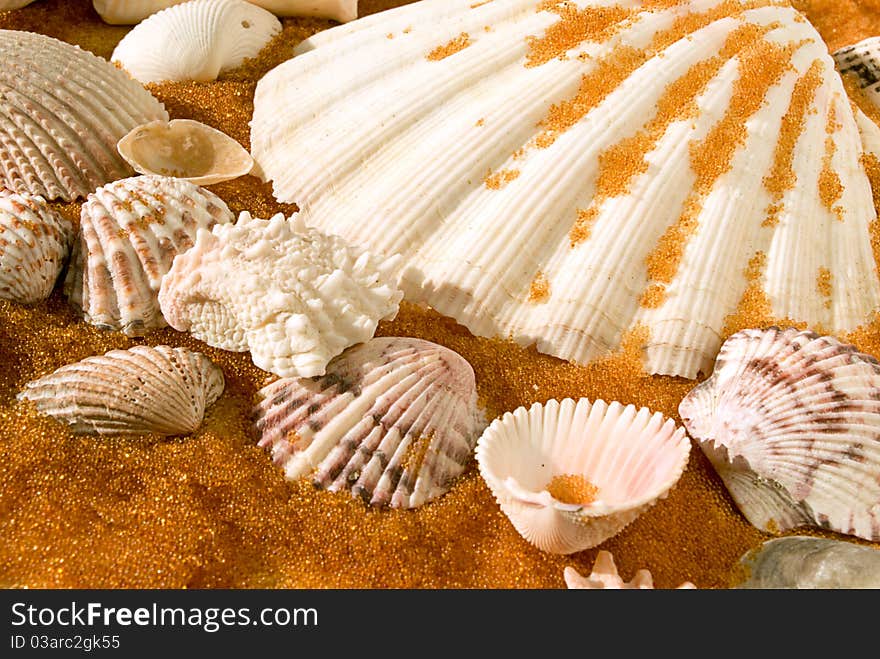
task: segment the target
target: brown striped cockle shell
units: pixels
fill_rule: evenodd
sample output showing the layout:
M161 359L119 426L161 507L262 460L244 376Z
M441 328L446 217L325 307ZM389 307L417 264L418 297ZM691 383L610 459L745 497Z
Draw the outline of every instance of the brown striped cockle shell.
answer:
M70 201L84 197L101 185L130 175L134 172L116 151L117 141L134 127L156 119L168 120L168 116L162 104L137 82L104 59L78 47L41 34L17 30L0 30L0 183L17 192L40 195L49 200L60 199Z
M632 580L625 583L619 574L612 555L609 551L601 550L597 555L592 572L589 577L585 577L578 573L574 567L569 566L564 569L564 578L568 589L654 589L653 579L650 571L643 569L638 570ZM695 585L690 582L685 582L676 588L681 589L695 589Z
M50 208L43 197L6 193L0 189L0 298L24 304L32 304L50 296L67 257L74 233L74 227L70 221Z
M855 76L859 85L875 103L880 104L880 37L874 36L863 40L835 51L833 55L837 68L843 75L851 74Z
M880 541L880 365L876 359L832 337L805 331L772 327L764 330L750 329L734 334L723 343L711 377L684 396L678 411L691 436L696 439L723 480L735 502L750 523L767 533L778 533L804 525L823 528L873 541Z
M81 237L75 245L71 265L65 283L65 291L73 305L81 310L86 321L104 329L119 330L129 336L142 336L148 331L166 326L157 298L162 279L171 267L174 256L192 247L198 229L232 221L234 216L223 201L210 191L183 180L157 176L140 176L121 180L102 187L90 194L81 211Z
M68 424L75 434L117 435L122 434L145 434L180 435L194 432L202 422L205 410L219 398L225 388L222 370L200 352L161 345L156 347L136 346L128 350L113 350L101 356L95 356L64 366L49 374L27 384L17 399L31 401L40 412Z
M288 479L309 476L316 486L334 491L347 489L372 505L413 509L444 494L469 462L480 427L474 371L464 358L448 348L416 338L384 337L350 348L331 361L324 376L281 379L260 390L254 421L260 436L259 445L270 450L274 462L283 468Z

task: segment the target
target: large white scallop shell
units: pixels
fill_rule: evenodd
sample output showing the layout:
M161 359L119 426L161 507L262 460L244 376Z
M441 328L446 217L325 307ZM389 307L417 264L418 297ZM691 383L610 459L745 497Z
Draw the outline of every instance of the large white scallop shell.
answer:
M117 141L136 126L157 119L168 120L164 107L139 84L107 61L77 47L43 35L15 30L0 30L0 140L0 183L19 193L40 195L50 200L60 198L68 201L83 197L107 182L131 175L133 171L116 151Z
M260 436L259 445L270 450L275 463L282 467L289 480L309 475L316 486L334 491L348 489L372 505L388 505L395 508L416 508L446 492L470 460L479 433L476 385L472 368L459 354L442 346L412 337L377 338L348 349L329 363L326 374L316 378L281 379L260 390L254 421Z
M117 147L120 154L138 173L170 176L183 179L198 185L211 185L247 174L253 166L253 160L249 153L234 139L215 128L194 120L178 119L169 122L155 121L135 128L120 140Z
M255 56L281 28L281 23L272 13L243 0L192 0L155 13L132 29L114 49L111 60L121 66L142 83L190 80L207 82L215 80L221 72L237 67L246 59Z
M603 550L598 552L591 574L587 577L580 575L575 568L569 566L564 569L564 578L568 589L611 589L615 590L632 589L654 589L653 578L649 570L643 569L638 570L632 580L625 583L618 572L613 556L610 552ZM676 588L681 589L695 589L695 585L690 582L685 582Z
M136 346L128 350L112 350L101 356L94 356L62 367L50 374L28 383L17 398L33 402L39 411L70 425L73 433L107 435L154 433L164 435L180 435L194 432L202 422L205 410L224 392L223 371L202 353L183 348L162 347Z
M379 258L340 239L306 226L297 214L288 220L281 213L268 220L253 218L243 211L235 225L216 225L212 231L199 230L194 247L175 258L171 269L162 282L158 300L165 318L173 328L189 332L210 345L232 351L250 351L254 364L281 377L307 377L324 374L328 362L348 346L371 339L380 320L395 318L402 295L397 286L399 257Z
M521 407L493 421L478 440L476 454L480 472L503 510L520 534L539 549L553 553L568 554L596 546L619 532L659 499L665 497L680 477L688 460L690 443L683 430L657 412L620 403L567 398L560 402L552 399L545 404L535 403L528 409Z
M727 318L754 285L766 294L773 315L841 331L857 327L880 307L880 288L867 229L876 216L854 112L825 43L809 22L787 4L766 0L571 1L515 0L424 0L321 32L301 43L294 56L258 81L252 125L252 153L279 200L298 203L309 224L381 253L401 253L405 259L403 285L407 298L428 304L484 336L502 335L565 359L585 362L616 348L633 328L647 328L646 370L692 377L711 368Z
M74 227L70 221L51 209L42 197L5 193L0 189L0 298L24 304L30 304L46 298L50 295L65 263L74 234Z
M880 365L877 360L830 336L820 336L812 332L774 328L742 331L731 336L722 346L711 377L688 393L679 405L679 413L690 435L697 440L721 477L739 508L751 523L766 532L777 533L804 525L816 526L876 541L880 540Z
M215 224L233 222L234 216L223 200L208 190L183 180L156 176L138 176L110 183L90 194L81 211L81 235L74 247L72 261L65 283L65 291L73 305L81 310L86 321L105 329L118 330L130 336L142 336L149 330L167 326L156 300L161 281L170 268L174 257L193 246L197 231L202 228L210 230Z

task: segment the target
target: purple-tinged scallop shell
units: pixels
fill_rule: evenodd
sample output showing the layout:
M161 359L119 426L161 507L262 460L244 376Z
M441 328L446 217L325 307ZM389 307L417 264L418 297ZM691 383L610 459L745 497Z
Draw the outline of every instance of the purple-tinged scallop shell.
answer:
M722 346L711 377L688 393L679 406L679 413L690 435L697 441L722 478L739 508L753 525L772 534L805 525L819 527L875 541L880 540L880 365L876 359L830 336L821 336L813 332L773 327L765 330L750 329L733 334Z
M329 363L325 376L281 379L262 389L255 411L255 425L260 434L259 445L270 450L275 463L281 466L290 480L310 475L316 486L334 491L348 489L372 505L415 508L444 494L469 461L480 429L474 373L467 361L451 349L412 337L377 338L348 349Z

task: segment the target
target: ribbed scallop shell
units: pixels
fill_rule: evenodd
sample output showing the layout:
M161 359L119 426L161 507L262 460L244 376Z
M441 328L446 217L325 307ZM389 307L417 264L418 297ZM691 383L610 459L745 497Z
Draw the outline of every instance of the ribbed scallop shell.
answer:
M120 154L138 173L168 176L184 179L198 185L211 185L247 174L253 166L253 160L249 153L234 139L215 128L194 120L179 119L168 122L156 121L137 127L119 141L117 148Z
M168 120L164 107L139 84L107 61L77 47L43 35L15 30L0 30L0 151L0 183L19 193L40 195L50 200L59 198L68 201L83 197L105 183L131 175L133 171L116 151L117 141L136 126L157 119Z
M201 353L162 345L156 347L136 346L128 350L112 350L104 355L91 357L62 367L50 374L29 383L17 398L33 402L39 411L69 425L74 433L106 435L154 433L164 435L178 435L192 433L200 426L206 409L219 398L225 388L222 370Z
M747 330L734 334L722 345L712 376L685 396L678 411L691 436L696 439L722 478L739 508L753 525L772 534L805 525L820 527L876 541L880 540L880 365L875 358L829 336L820 336L812 332L776 328Z
M326 375L312 378L282 379L262 389L255 411L255 424L260 436L259 445L270 450L273 459L291 480L309 475L316 486L334 491L347 489L372 505L406 508L418 507L444 494L469 463L479 430L474 373L467 361L455 352L437 344L411 337L376 338L347 350L328 364Z
M397 286L399 257L379 258L336 237L307 227L297 214L287 220L281 213L268 220L253 218L243 211L235 225L217 225L212 231L199 230L194 248L177 257L162 283L159 300L165 319L175 330L188 331L210 345L232 351L249 351L255 365L282 377L308 377L324 374L329 361L349 346L371 339L380 320L395 318L402 295Z
M741 559L740 563L749 577L735 588L753 589L880 589L880 550L850 542L805 536L788 536L767 541L757 548L749 551Z
M100 188L90 195L82 208L80 240L74 245L73 255L65 284L65 292L74 306L81 310L86 321L104 329L119 330L129 336L142 336L149 330L167 326L157 300L161 280L170 269L175 256L191 247L200 228L211 229L215 224L233 222L234 216L222 200L208 190L183 180L156 176L139 176L118 181Z
M610 552L603 550L598 552L591 574L587 577L580 575L575 568L569 566L564 569L564 578L568 589L611 589L615 590L630 589L654 589L653 580L650 570L642 569L638 570L632 580L625 583L618 572L613 556ZM677 589L695 589L694 585L689 582L684 582Z
M24 304L29 304L48 298L65 263L74 234L74 228L71 222L51 209L42 197L17 195L0 190L0 298Z
M187 0L93 0L93 7L105 22L116 25L131 25L136 24L151 15L161 10L186 1Z
M691 377L710 369L727 318L743 299L766 297L771 314L841 331L863 324L880 305L880 290L868 229L876 216L857 124L839 74L820 34L789 5L768 0L546 1L540 0L424 0L323 31L299 45L294 56L258 81L251 135L252 153L279 200L298 203L309 224L377 252L403 254L406 298L426 303L483 336L503 336L565 359L584 363L619 347L626 334L643 327L647 371Z
M690 444L683 430L657 412L620 403L567 398L560 402L552 399L545 404L535 403L528 409L521 407L494 420L478 440L476 454L481 474L505 513L522 536L541 550L561 554L568 554L596 546L615 535L661 498L665 497L680 477L688 460Z
M191 80L207 82L215 80L221 72L238 66L246 59L256 56L271 38L281 30L281 23L272 13L243 0L193 0L161 10L140 23L123 38L114 50L110 60L120 65L136 79L144 83L154 82Z
M833 56L841 74L854 73L858 78L860 86L876 103L880 104L880 37L871 37L849 46L845 47L834 52Z

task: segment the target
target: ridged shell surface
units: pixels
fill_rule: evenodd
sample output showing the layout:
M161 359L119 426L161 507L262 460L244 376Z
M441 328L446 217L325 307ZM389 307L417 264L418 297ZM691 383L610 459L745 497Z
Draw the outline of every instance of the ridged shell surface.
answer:
M479 438L476 451L480 472L504 512L521 535L541 550L553 553L568 554L596 546L615 535L661 498L665 497L680 477L688 460L691 445L683 429L657 412L622 403L567 399L519 408L494 420Z
M763 299L774 318L790 318L839 331L858 327L880 306L880 290L868 229L876 216L856 118L827 47L812 25L786 3L768 0L546 1L540 0L424 0L321 32L299 45L295 56L259 80L251 129L252 155L279 200L298 203L309 224L376 251L404 255L403 286L408 299L426 303L484 336L501 335L565 359L584 363L617 348L633 332L642 342L648 372L691 377L710 370L727 319L743 300Z
M0 298L24 304L30 304L46 298L50 295L67 258L74 233L74 228L71 222L51 209L42 197L0 192Z
M581 576L574 567L566 567L564 571L564 578L568 589L610 589L614 590L633 589L654 589L653 578L649 570L643 569L638 570L631 581L625 583L619 574L612 555L609 551L603 550L598 552L591 574L587 577ZM678 589L695 589L694 584L685 581Z
M243 211L235 225L217 225L212 231L199 230L194 247L176 258L167 276L163 279L159 297L162 312L171 327L191 334L213 346L232 351L249 351L255 365L282 377L308 377L324 374L329 361L349 346L371 339L380 320L395 318L402 293L397 287L399 257L379 258L340 239L306 226L297 214L287 220L281 213L268 220L253 218Z
M133 171L116 151L117 141L136 126L157 119L168 120L164 106L139 84L107 61L77 47L40 34L15 30L0 30L0 148L0 183L17 192L68 201L84 197L105 183L132 175Z
M224 392L223 372L203 354L183 348L136 346L128 350L112 350L104 355L91 357L62 367L52 373L27 384L17 398L33 402L39 411L69 425L74 433L106 435L154 433L164 435L180 435L194 432L202 422L205 410Z
M281 23L272 13L243 0L193 0L161 10L140 23L123 38L114 50L111 61L120 65L136 79L144 83L167 81L214 81L221 72L239 66L245 59L256 56L271 38L281 30Z
M749 577L735 587L745 589L880 589L880 550L870 547L833 539L802 536L788 536L767 541L757 548L746 553L739 562Z
M81 211L81 235L74 247L72 261L65 283L65 292L74 306L81 310L86 321L105 329L121 331L129 336L142 336L148 331L166 326L157 298L161 281L171 267L174 257L193 246L198 229L210 230L215 224L234 222L234 216L222 200L208 190L183 180L156 176L139 176L118 181L100 188L89 196Z
M853 73L857 76L860 86L876 104L880 104L880 37L871 37L857 43L838 50L833 54L834 59L841 74Z
M880 540L880 365L877 360L834 338L794 329L773 328L738 332L724 342L711 377L684 396L678 411L691 437L697 439L744 515L753 525L766 532L777 533L804 525L819 527L875 541Z
M260 436L259 445L270 450L274 462L283 468L288 479L309 476L315 485L334 491L347 489L370 504L398 508L414 508L445 494L470 461L479 431L476 387L473 370L466 360L452 350L424 340L401 337L377 338L349 349L329 363L326 375L312 378L282 379L262 389L254 420Z

